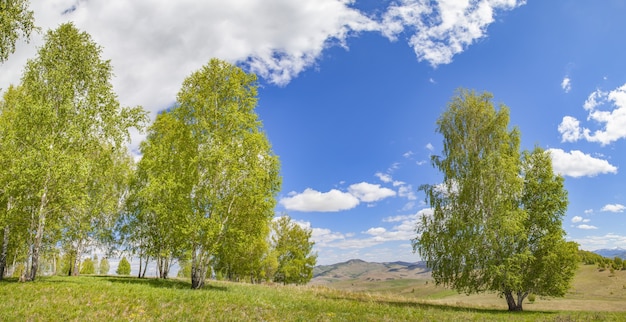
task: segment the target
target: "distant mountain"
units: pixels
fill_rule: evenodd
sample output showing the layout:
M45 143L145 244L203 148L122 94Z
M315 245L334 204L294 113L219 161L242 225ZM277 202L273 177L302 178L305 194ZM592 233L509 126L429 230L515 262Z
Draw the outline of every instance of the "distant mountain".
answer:
M326 284L340 281L351 280L376 281L402 279L429 279L431 275L424 262L408 263L410 262L388 262L382 263L368 262L357 259L353 259L345 262L329 265L324 265L316 266L313 271L314 277L310 284Z
M626 249L621 248L617 247L619 248L605 249L600 249L593 251L595 253L600 255L604 257L611 258L618 257L624 259L626 259Z

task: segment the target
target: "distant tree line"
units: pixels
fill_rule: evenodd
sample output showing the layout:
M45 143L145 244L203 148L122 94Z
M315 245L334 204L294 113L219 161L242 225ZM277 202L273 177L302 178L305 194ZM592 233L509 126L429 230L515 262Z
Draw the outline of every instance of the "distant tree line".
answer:
M79 31L72 23L65 23L45 34L45 43L27 63L19 85L5 89L0 104L0 277L18 274L21 281L33 281L42 272L71 275L109 273L109 260L83 257L93 249L105 249L108 255L123 253L139 260L139 277L144 277L149 262L156 262L159 277L167 278L174 262L188 265L193 288L201 288L207 278L218 276L234 281L304 283L311 279L316 256L312 251L311 230L300 226L286 216L275 219L276 194L281 190L280 166L254 109L257 103L257 78L226 62L214 59L184 80L174 106L160 113L147 129L147 139L140 145L141 158L136 164L127 149L130 128L144 130L149 120L142 107L121 107L111 85L112 69L110 62L101 58L101 49L87 33ZM120 263L117 274L131 273L127 261ZM3 55L12 51L12 44L0 43Z

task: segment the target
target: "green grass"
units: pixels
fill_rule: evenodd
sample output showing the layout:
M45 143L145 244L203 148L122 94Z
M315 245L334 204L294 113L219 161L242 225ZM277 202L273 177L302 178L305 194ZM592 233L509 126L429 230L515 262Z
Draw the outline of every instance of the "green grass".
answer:
M44 277L33 283L19 283L14 280L0 282L0 321L166 321L443 321L481 321L485 320L518 321L589 321L626 320L625 312L530 311L509 314L505 309L481 308L439 304L422 299L412 298L401 295L343 291L324 287L263 285L255 285L212 281L202 290L191 290L189 282L178 280L141 279L126 277L100 276L83 276L79 277Z

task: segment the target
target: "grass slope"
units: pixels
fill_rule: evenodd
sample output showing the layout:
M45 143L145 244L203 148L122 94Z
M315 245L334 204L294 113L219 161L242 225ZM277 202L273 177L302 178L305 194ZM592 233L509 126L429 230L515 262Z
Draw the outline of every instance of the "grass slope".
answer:
M177 280L141 279L126 277L97 276L76 277L45 277L33 283L19 283L14 280L0 282L0 321L101 321L105 320L120 321L176 321L183 320L206 321L442 321L491 320L514 321L555 321L626 320L626 313L618 312L534 311L510 313L502 309L468 307L435 303L431 301L394 294L351 292L317 286L302 286L255 285L212 281L205 289L196 291L190 289L190 282Z

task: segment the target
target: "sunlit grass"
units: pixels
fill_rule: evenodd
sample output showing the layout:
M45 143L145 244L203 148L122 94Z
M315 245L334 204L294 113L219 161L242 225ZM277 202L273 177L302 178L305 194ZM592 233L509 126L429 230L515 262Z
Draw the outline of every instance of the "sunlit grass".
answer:
M141 321L152 320L175 321L185 320L202 321L439 321L491 320L550 321L626 320L626 313L596 312L534 312L508 313L505 309L477 308L437 304L424 300L391 294L378 294L344 291L323 287L264 285L254 285L212 281L202 290L191 290L189 282L178 280L139 279L128 277L98 276L83 276L79 277L45 277L33 283L21 283L11 280L0 283L0 320L5 321L79 321Z

